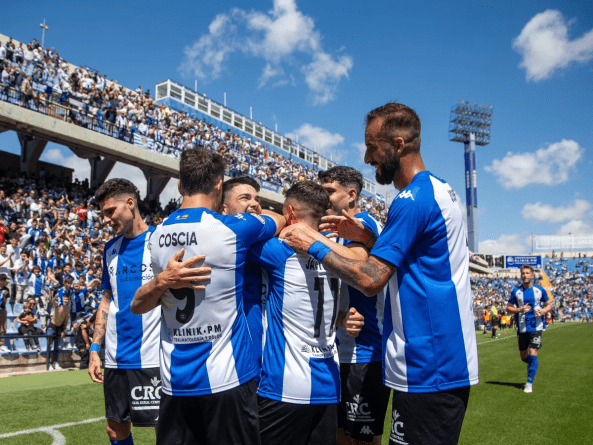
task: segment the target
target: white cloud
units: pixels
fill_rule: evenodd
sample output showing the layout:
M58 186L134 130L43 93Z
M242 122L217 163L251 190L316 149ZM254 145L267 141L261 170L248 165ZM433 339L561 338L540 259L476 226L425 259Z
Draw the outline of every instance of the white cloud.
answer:
M44 161L53 163L74 169L73 179L78 179L82 181L85 179L90 179L91 170L89 160L80 158L73 154L64 154L64 152L69 153L68 151L57 148L51 148L44 151L40 159ZM147 185L147 181L142 171L137 167L117 162L106 179L119 178L126 178L135 184L139 190L141 198L146 197ZM179 195L177 188L178 179L170 179L167 185L160 196L160 202L164 208L171 198L177 199Z
M479 243L479 254L486 254L497 255L506 254L524 254L528 252L528 247L526 243L526 239L520 234L504 234L495 240L487 240Z
M583 157L584 149L574 140L564 140L551 144L546 148L539 149L535 152L517 153L508 152L506 157L501 160L494 160L491 166L486 166L485 170L498 177L498 182L507 190L523 188L531 184L542 184L550 186L568 182L569 174L576 170L576 164Z
M557 223L569 220L578 220L584 217L591 209L591 205L588 201L581 199L576 199L571 205L565 206L563 205L556 207L539 202L525 205L522 211L522 216L526 219L534 219L538 221L546 221L552 223Z
M356 143L352 143L352 146L356 148L358 151L361 159L363 159L366 152L366 146L364 142L354 142Z
M593 58L593 29L576 39L570 40L568 34L568 30L571 23L566 21L561 12L554 10L547 10L536 15L525 25L520 34L513 42L513 48L524 57L519 66L526 69L526 76L527 80L539 81L548 78L559 68L565 68L572 62L586 63Z
M315 54L314 59L311 63L303 67L303 71L305 74L305 80L311 91L313 91L315 96L314 101L315 104L323 104L335 99L335 93L342 77L348 77L348 73L353 65L353 59L349 56L343 55L336 59L332 55L322 52Z
M593 235L593 227L587 222L580 220L571 220L560 228L556 234L557 235L566 235L570 234L575 235Z
M73 179L78 179L82 181L85 179L89 179L91 170L89 161L86 159L80 158L73 154L64 155L61 149L55 148L44 150L40 160L71 168L74 170Z
M299 144L303 145L319 153L328 158L333 158L334 161L341 160L345 155L344 151L338 151L330 150L344 142L344 137L337 133L332 133L322 128L314 126L308 123L304 123L301 127L286 135L288 137L295 141L296 141L298 135Z
M259 88L265 86L269 80L280 77L273 87L294 83L294 79L288 71L289 67L302 66L305 82L312 92L314 104L322 104L334 99L340 79L347 76L353 65L352 57L345 55L336 56L325 51L321 44L322 36L315 26L314 20L298 10L295 0L274 0L273 9L267 12L234 8L227 13L217 15L208 27L208 33L203 35L191 45L184 48L184 57L179 69L185 75L207 80L218 78L226 69L231 56L237 53L252 57L263 59L265 63L258 84Z

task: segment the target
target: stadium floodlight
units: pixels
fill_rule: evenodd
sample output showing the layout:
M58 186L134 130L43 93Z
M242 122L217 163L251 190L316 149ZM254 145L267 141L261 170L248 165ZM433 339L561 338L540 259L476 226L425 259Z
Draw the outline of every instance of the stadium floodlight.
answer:
M477 221L477 174L475 145L485 146L490 143L490 130L492 121L493 107L488 105L481 105L459 100L456 106L452 106L449 130L449 140L455 142L462 142L465 146L465 175L468 236L468 246L470 251L477 253L479 247Z
M45 30L49 30L49 28L46 24L45 22L45 18L44 17L44 22L39 25L42 30L42 39L41 46L42 50L44 47Z

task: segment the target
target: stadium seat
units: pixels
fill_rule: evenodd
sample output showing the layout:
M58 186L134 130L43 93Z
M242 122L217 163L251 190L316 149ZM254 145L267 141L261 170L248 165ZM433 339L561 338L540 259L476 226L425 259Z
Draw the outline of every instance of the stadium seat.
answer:
M37 351L32 350L27 352L25 340L22 338L15 338L13 342L13 348L11 349L15 350L22 355L30 355L37 354Z
M23 303L15 303L12 308L13 313L16 318L23 310L23 306L24 307Z
M8 319L7 322L7 335L13 335L18 334L18 328L20 324L15 320L17 319Z

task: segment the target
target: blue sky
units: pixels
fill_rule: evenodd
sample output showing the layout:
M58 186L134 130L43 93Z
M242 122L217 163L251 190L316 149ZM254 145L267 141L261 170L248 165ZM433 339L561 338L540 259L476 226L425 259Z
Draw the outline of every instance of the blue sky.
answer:
M252 106L255 120L293 138L329 157L360 169L369 179L374 177L373 169L363 164L364 114L394 98L416 109L422 121L422 152L427 168L450 183L465 202L463 145L447 141L451 107L459 100L492 105L494 109L491 144L477 149L480 253L528 253L532 235L593 234L593 1L481 1L434 2L270 0L262 1L164 2L21 2L5 1L0 19L0 32L23 42L41 38L40 21L47 19L46 46L53 46L71 63L90 66L131 89L140 85L153 91L156 83L169 77L193 88L196 79L199 92L221 103L226 92L229 107L248 116ZM66 149L50 143L42 159L75 167L79 175L89 174L86 161L79 161ZM0 149L15 152L19 150L15 133L0 134ZM133 176L141 188L146 182L138 170ZM172 181L163 198L175 195ZM112 175L122 175L124 168L118 165ZM383 189L393 198L394 188Z

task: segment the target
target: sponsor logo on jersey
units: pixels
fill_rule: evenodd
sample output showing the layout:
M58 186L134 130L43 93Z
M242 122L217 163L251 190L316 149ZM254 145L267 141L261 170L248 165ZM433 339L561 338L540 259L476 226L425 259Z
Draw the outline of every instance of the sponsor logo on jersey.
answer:
M179 215L174 219L179 220L183 220L188 218L189 216L189 214L185 214L183 215Z
M361 430L360 433L362 434L373 435L374 437L374 433L373 432L368 425L364 425Z
M172 232L174 233L160 234L158 242L159 247L182 246L189 246L198 244L195 232Z
M457 196L455 192L451 189L449 189L448 192L451 198L452 202L456 202L457 200Z
M255 217L263 224L265 224L265 220L261 215L253 214L251 214Z
M401 198L403 199L410 198L413 200L415 200L414 194L413 194L411 190L404 190L397 195L396 199Z
M170 330L172 341L175 343L199 343L212 341L222 337L222 329L220 323L215 325L210 325L203 327L197 327L177 328Z
M390 436L390 440L401 445L405 445L409 444L404 440L404 431L403 433L404 424L402 420L398 420L401 415L396 411L398 410L393 410L392 416L392 420Z
M326 358L333 357L337 352L337 348L335 344L324 346L314 346L307 344L303 344L301 351L303 354L307 355L311 358Z

